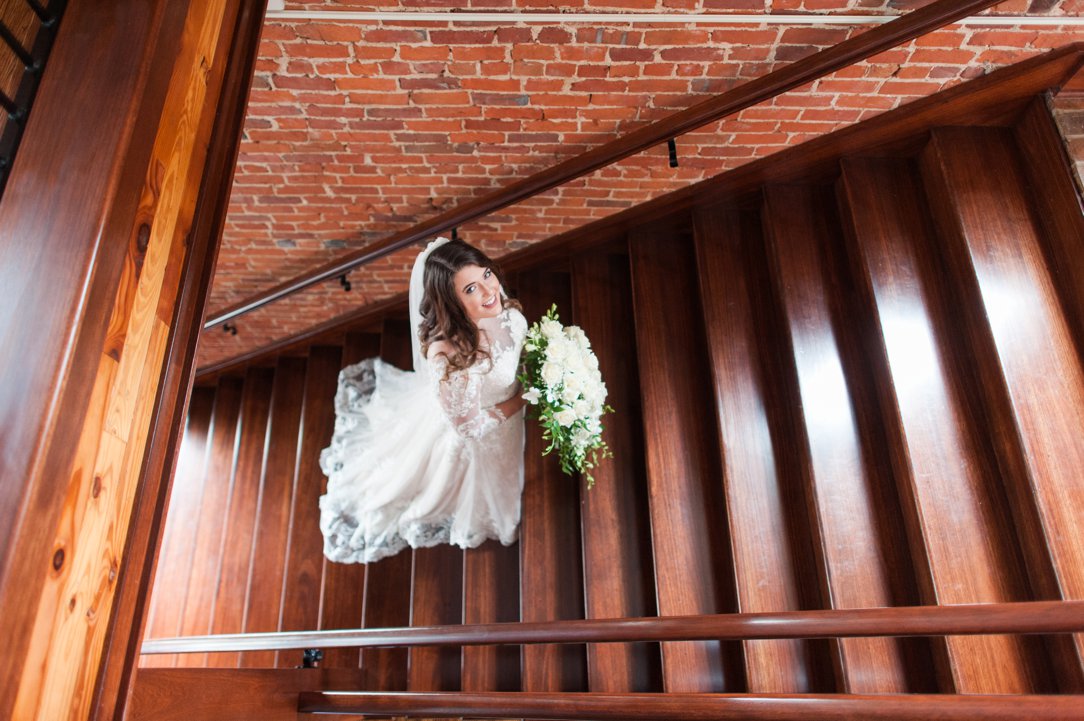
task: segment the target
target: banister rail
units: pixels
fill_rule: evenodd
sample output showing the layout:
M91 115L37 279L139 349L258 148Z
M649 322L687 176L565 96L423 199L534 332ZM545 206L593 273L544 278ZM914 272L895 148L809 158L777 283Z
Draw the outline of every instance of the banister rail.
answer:
M997 4L998 0L936 0L926 6L727 91L509 185L434 216L362 250L344 256L286 281L209 316L204 325L206 330L321 282L339 277L353 269L413 244L539 194L668 140L770 99L843 68Z
M595 719L694 719L698 721L931 721L1084 721L1084 695L937 695L731 694L567 693L513 692L473 693L304 692L299 695L298 714L328 713L431 717L566 719L572 721Z
M360 629L198 636L146 640L141 648L144 654L185 653L349 647L465 646L470 645L609 642L831 638L875 636L908 636L1061 633L1084 632L1084 601L1040 601L1014 603L806 611L770 613L631 618L376 629Z

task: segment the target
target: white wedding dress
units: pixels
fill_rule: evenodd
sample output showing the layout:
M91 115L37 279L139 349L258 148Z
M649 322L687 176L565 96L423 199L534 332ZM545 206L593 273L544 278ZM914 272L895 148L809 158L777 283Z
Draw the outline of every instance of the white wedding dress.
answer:
M328 478L327 493L319 499L325 556L332 561L366 563L392 555L408 546L418 548L447 543L470 549L491 538L508 545L517 538L523 482L524 427L522 410L506 420L494 406L513 395L527 323L519 311L507 307L499 316L481 321L482 345L492 356L444 380L446 360L440 355L428 362L427 374L402 371L378 359L367 359L341 370L335 401L336 419L332 444L321 453L320 464Z

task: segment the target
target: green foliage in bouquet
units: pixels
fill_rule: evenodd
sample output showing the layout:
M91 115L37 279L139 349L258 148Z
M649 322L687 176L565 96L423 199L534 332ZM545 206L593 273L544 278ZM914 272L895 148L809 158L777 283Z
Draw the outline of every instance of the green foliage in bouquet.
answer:
M602 437L601 416L614 410L605 404L606 388L599 371L598 361L585 334L578 326L565 327L560 324L557 309L554 304L542 318L528 329L524 349L522 371L518 377L524 389L523 397L531 404L531 415L538 419L543 431L543 439L549 443L542 455L556 451L563 471L569 475L578 472L585 476L589 489L594 485L592 471L602 459L613 455Z

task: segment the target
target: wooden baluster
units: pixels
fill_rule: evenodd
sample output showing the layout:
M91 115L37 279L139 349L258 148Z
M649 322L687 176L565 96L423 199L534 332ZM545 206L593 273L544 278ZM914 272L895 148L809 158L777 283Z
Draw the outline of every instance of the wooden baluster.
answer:
M239 422L237 455L234 464L227 516L227 525L213 611L212 634L239 633L244 630L244 615L250 571L260 485L260 474L264 455L274 372L268 368L252 368L246 371ZM240 658L238 653L209 654L208 666L231 667L238 665Z
M239 378L224 378L219 381L215 390L214 414L206 476L198 523L189 528L196 535L191 574L189 578L181 636L202 635L211 633L212 615L222 559L224 534L228 521L228 513L243 385ZM207 662L207 654L186 654L180 657L178 666L204 666Z
M281 631L318 629L324 566L318 500L327 481L319 465L320 451L329 444L335 420L334 399L342 352L338 347L318 346L309 351L305 380L295 487L291 503L288 555L283 590ZM279 651L276 666L289 668L300 664L300 651Z
M658 613L664 615L736 612L725 508L715 447L716 427L709 398L711 383L696 287L696 264L691 239L684 228L652 226L633 231L629 241L636 337L642 401ZM708 642L670 642L662 644L663 681L666 692L738 692L745 688L739 644Z
M367 565L365 597L365 628L401 627L410 625L412 552L407 549L395 555ZM408 654L405 648L367 650L362 651L362 666L365 671L367 688L385 691L405 691L407 687L407 670ZM413 368L409 324L404 320L386 319L382 328L380 354L383 360L404 369Z
M813 569L804 496L784 451L796 439L782 436L778 421L781 414L778 387L791 383L790 373L770 374L769 359L784 353L773 330L778 322L770 311L769 282L763 256L762 230L756 213L729 209L695 211L694 228L703 308L717 410L723 482L734 562L738 607L741 612L796 610L820 606L815 579L803 584L801 569ZM800 693L818 689L812 670L817 667L806 641L744 641L746 679L749 692ZM803 600L802 587L809 592Z
M595 487L589 491L581 485L585 607L587 618L610 618L650 616L656 614L646 476L642 454L643 434L637 379L635 338L628 259L623 247L620 253L601 251L575 257L572 262L573 318L590 339L609 392L608 402L617 412L604 417L605 439L615 454L594 471ZM588 675L591 692L661 691L661 673L658 647L653 644L592 644L587 647Z
M460 623L463 615L463 550L447 544L429 548L415 549L413 556L413 566L411 579L410 626L452 625ZM461 679L460 664L462 655L460 649L453 647L436 648L410 648L409 653L408 691L459 691Z
M1000 487L998 471L965 392L966 377L981 360L964 356L955 337L959 332L946 301L941 267L934 254L934 239L922 190L914 168L908 161L851 159L843 162L842 197L849 211L845 229L851 238L854 272L871 313L870 362L876 375L884 424L889 434L893 465L924 602L944 604L1025 600L1027 596L1011 521ZM934 643L940 685L962 693L1027 693L1037 686L1031 675L1042 676L1041 662L1028 652L1028 642L1014 636L948 637Z
M366 595L366 576L367 566L363 564L334 563L325 558L323 562L324 586L321 601L320 630L364 627L364 602ZM376 334L350 334L346 337L342 354L343 367L353 365L367 358L376 357L380 351L380 336ZM329 668L340 667L351 667L356 668L360 666L360 653L358 649L344 648L332 648L325 651L324 666ZM322 489L326 491L326 478L322 483Z
M816 539L818 579L822 596L835 609L917 605L918 596L883 434L876 433L875 398L862 365L861 337L851 331L850 310L854 302L843 274L845 260L837 241L841 234L831 188L818 186L769 186L765 191L764 221L767 231L772 281L785 316L784 335L790 340L786 355L793 358L797 397L792 402L797 470L806 485L812 524ZM899 693L936 689L926 643L880 638L857 638L834 641L838 691L849 693Z
M1084 371L1044 253L1043 231L1038 222L1011 130L994 128L936 129L922 157L922 169L940 236L960 288L973 302L960 302L980 388L975 388L991 422L993 441L1032 587L1042 599L1084 599L1084 483L1078 474L1084 463L1080 432L1084 425ZM1053 666L1065 690L1084 690L1084 635L1077 635L1075 647L1065 637L1048 639L1057 659ZM1078 235L1073 266L1080 267L1084 254Z
M525 622L583 618L582 568L579 523L579 478L567 476L561 472L556 456L543 457L541 431L535 422L528 420L526 430L525 477L520 534L520 600L521 620ZM586 672L584 648L576 645L532 645L523 647L522 686L524 691L573 691L586 689ZM529 324L535 321L555 302L564 323L571 322L570 284L567 274L536 272L519 274L518 291Z
M152 596L153 602L148 623L148 638L181 636L186 598L196 538L192 531L199 519L208 457L211 448L210 437L215 399L215 388L204 387L193 390L175 477ZM175 656L146 657L143 666L175 666L182 660Z
M278 360L272 392L270 420L263 463L260 495L257 506L257 522L252 551L252 564L247 596L244 629L246 633L279 631L280 607L289 533L290 512L293 490L305 371L305 359L285 357ZM241 663L242 667L274 667L275 651L242 653Z

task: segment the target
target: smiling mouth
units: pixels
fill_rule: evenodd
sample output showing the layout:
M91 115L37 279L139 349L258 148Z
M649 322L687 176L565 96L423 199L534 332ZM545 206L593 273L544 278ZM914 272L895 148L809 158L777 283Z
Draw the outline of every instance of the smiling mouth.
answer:
M483 303L481 307L488 308L492 308L495 304L497 300L497 296L493 296L493 298L488 301Z

